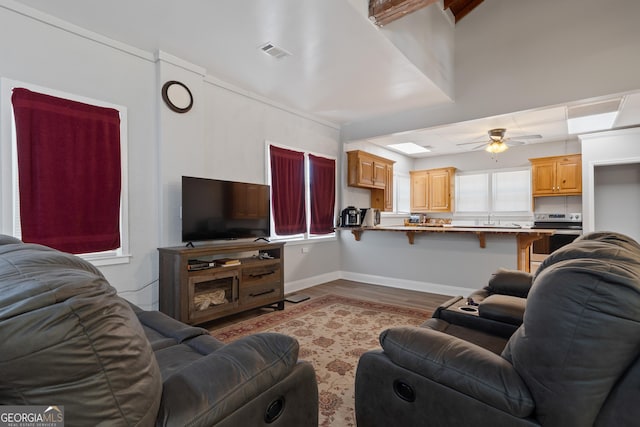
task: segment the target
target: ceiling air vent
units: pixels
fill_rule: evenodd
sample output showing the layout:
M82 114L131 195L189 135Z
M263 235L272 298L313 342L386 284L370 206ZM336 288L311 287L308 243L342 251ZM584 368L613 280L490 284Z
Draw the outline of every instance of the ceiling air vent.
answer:
M276 46L273 43L269 42L261 46L260 47L261 50L267 54L277 59L281 59L288 56L291 56L291 53L287 52L287 51Z

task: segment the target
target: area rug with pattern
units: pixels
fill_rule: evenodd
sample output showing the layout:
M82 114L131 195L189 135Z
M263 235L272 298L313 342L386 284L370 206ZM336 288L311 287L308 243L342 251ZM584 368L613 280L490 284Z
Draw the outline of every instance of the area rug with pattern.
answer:
M260 332L278 332L295 337L299 341L300 347L299 358L311 362L315 369L319 391L319 426L344 427L355 426L354 395L354 385L355 373L359 357L366 351L380 347L378 339L380 333L386 329L395 326L417 326L431 316L429 311L410 308L340 296L330 294L312 299L293 306L288 306L285 310L269 313L212 331L212 335L225 342L231 342L243 336Z

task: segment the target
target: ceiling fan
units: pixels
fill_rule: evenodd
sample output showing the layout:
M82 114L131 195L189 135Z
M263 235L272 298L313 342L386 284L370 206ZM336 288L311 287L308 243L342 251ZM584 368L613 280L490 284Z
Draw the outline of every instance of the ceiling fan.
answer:
M495 154L506 151L510 146L517 145L523 145L527 143L524 141L517 141L510 138L505 138L506 128L496 128L488 131L489 141L478 144L478 142L470 142L457 144L457 146L476 144L477 146L472 148L473 151L484 147L485 151ZM542 135L536 134L526 135L516 137L519 139L537 139L542 138Z

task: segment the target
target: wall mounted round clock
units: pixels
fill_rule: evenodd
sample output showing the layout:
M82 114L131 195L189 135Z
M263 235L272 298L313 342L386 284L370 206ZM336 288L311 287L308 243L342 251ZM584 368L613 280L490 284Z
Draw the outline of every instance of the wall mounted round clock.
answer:
M162 97L164 101L171 110L178 113L186 113L193 107L193 97L187 86L180 82L172 80L165 83L162 88Z

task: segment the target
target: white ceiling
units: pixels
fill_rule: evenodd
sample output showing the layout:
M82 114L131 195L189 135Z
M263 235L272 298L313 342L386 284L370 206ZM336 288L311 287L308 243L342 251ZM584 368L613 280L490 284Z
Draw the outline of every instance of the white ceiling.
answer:
M450 101L444 94L382 35L380 30L367 19L366 0L357 0L122 0L18 0L18 2L104 36L150 52L163 51L206 69L207 73L241 88L335 123L344 123L412 108L428 106ZM289 57L277 60L259 49L268 42L291 53Z
M27 6L107 37L150 52L163 51L205 68L207 73L240 88L334 123L341 124L451 102L447 95L402 54L366 16L366 0L201 0L178 1L166 0L16 0ZM567 140L566 106L560 105L548 108L374 138L368 141L381 145L410 141L433 147L432 156L472 150L476 145L457 146L458 143L486 141L489 128L507 127L507 136L516 140L520 135L539 134L543 136L530 143ZM640 94L633 94L625 98L616 126L636 125L640 116ZM289 57L277 60L261 51L259 47L268 42L291 53ZM441 1L429 7L441 7Z

